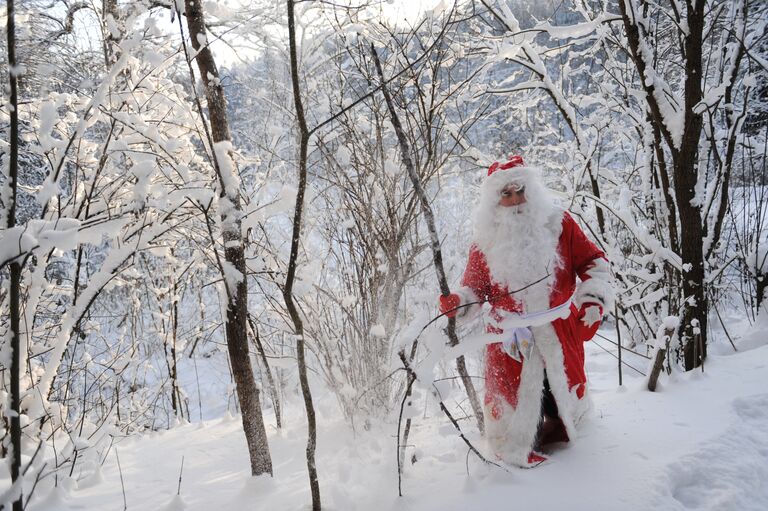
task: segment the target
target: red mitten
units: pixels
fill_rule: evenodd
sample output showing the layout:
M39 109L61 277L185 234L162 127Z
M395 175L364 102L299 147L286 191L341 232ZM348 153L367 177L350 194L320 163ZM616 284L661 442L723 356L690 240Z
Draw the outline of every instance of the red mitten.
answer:
M603 313L603 309L600 304L592 302L585 302L578 311L576 324L577 334L583 342L590 340L596 333L600 326Z
M460 306L461 300L458 294L450 294L448 295L439 295L439 306L440 312L451 318L455 317L458 311L456 309Z

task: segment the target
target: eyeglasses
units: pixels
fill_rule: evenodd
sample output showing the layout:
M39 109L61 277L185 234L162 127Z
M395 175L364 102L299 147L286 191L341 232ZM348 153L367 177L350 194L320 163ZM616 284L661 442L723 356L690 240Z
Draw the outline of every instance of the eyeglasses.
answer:
M518 184L509 184L502 189L500 193L501 197L510 197L515 194L524 194L525 190L525 186Z

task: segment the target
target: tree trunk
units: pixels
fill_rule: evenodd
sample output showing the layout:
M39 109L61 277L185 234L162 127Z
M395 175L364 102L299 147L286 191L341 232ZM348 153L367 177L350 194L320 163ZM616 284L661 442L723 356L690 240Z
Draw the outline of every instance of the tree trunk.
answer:
M119 20L118 0L104 0L102 6L102 31L105 32L102 40L105 65L107 69L113 65L117 60L117 46L118 40L113 34L109 28L110 24L110 17L112 22L117 23Z
M698 179L698 150L703 124L701 113L696 113L694 109L702 99L702 49L705 12L703 0L685 0L688 30L682 34L684 41L680 50L685 60L684 107L683 131L679 141L665 123L665 115L656 99L656 85L653 81L643 80L642 84L654 128L660 132L671 153L674 180L673 185L680 223L680 255L683 263L682 280L683 310L679 330L685 368L689 370L699 366L706 356L707 313L708 307L706 299L703 245L704 235L700 201L696 201L696 186ZM652 63L646 62L640 43L646 35L644 26L636 19L636 6L629 0L623 0L619 4L633 61L640 77L647 77ZM693 348L700 345L699 353Z
M12 484L19 484L17 499L13 501L13 511L21 511L23 507L23 491L21 467L21 428L20 423L21 405L21 396L20 381L21 377L20 309L21 266L18 258L10 264L10 297L11 359L10 384L11 389L10 404L11 408L10 419L11 447L11 476ZM14 0L7 0L7 49L9 69L10 109L10 140L9 169L10 202L7 213L7 225L9 229L14 227L16 222L16 206L18 182L18 105L16 68L15 39L15 23Z
M595 201L594 206L599 229L602 240L603 242L606 238L606 233L605 216L603 210L600 205L599 201ZM594 172L591 162L587 164L592 194L599 199L601 198L599 184L597 177Z
M755 278L756 294L756 314L760 314L760 308L765 298L766 289L768 289L768 275L759 271Z
M303 322L292 295L292 291L297 265L298 249L301 236L303 208L307 177L307 166L308 144L310 134L307 125L300 92L297 48L296 44L294 0L287 0L291 76L294 102L300 137L298 166L299 174L298 186L294 216L291 248L283 295L285 303L294 326L300 384L307 415L308 429L308 439L306 449L306 456L313 511L320 511L321 507L320 491L315 459L316 441L317 433L315 412L308 380L305 351Z
M186 17L191 42L196 54L195 59L204 85L210 121L213 160L221 186L221 201L230 203L234 212L230 214L225 209L221 216L225 260L240 273L236 283L228 283L228 275L222 270L229 303L226 316L225 326L228 351L242 416L242 422L248 446L253 476L267 473L272 474L272 463L259 398L259 390L255 381L250 361L247 334L247 278L243 240L241 232L239 189L233 187L234 167L229 150L217 150L227 147L218 143L231 141L226 111L226 102L217 67L209 46L201 44L201 39L205 41L205 32L204 16L200 0L185 0ZM230 161L221 161L222 157Z
M171 315L170 319L171 335L171 341L169 346L166 338L166 343L169 353L166 353L166 357L171 385L171 398L172 408L176 417L183 419L184 417L181 395L178 380L177 349L178 323L178 301L177 299L178 285L175 275L171 294ZM173 251L171 248L171 256L173 256Z
M690 199L686 199L689 194L680 193L677 199L684 199L687 204L680 208L681 228L681 255L684 266L682 288L684 299L688 303L684 305L680 331L681 343L683 350L685 369L690 370L699 366L706 357L707 302L704 284L703 235L699 207L690 205L691 195ZM696 353L695 345L700 347L700 351Z
M686 62L684 131L679 151L672 153L675 157L674 167L675 189L681 224L681 255L684 266L682 288L686 302L680 327L681 341L683 348L685 369L690 370L700 365L706 357L707 331L707 303L706 299L703 245L704 233L699 202L694 200L696 196L695 190L698 178L698 152L703 122L701 113L694 113L694 108L702 99L702 45L705 13L703 0L687 0L687 21L689 29L684 42ZM700 346L699 353L695 355L695 346Z

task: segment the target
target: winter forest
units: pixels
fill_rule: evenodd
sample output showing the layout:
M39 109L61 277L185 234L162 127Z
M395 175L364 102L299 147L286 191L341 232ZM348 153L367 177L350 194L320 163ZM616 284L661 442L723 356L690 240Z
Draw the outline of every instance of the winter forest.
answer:
M768 508L768 302L768 3L762 0L130 0L5 0L2 5L0 146L0 510L270 509L285 510L663 509L760 510ZM485 381L488 304L469 322L442 312L437 299L459 290L473 237L473 213L490 165L518 153L608 261L613 297L592 340L582 344L591 406L568 445L557 444L540 466L522 468L504 462L488 445Z

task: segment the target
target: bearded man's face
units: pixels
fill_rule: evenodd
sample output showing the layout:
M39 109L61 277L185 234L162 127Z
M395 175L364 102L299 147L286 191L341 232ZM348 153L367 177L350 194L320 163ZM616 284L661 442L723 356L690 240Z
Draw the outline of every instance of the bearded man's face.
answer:
M515 207L519 206L527 201L525 194L525 187L523 184L511 182L504 186L501 190L498 205L504 207Z

